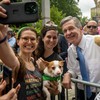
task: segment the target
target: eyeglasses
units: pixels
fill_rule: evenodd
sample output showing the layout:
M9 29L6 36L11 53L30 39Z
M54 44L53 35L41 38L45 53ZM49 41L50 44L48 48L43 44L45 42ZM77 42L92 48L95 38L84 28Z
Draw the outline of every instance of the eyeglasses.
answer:
M21 37L21 39L25 42L29 42L29 40L32 42L36 41L36 38L32 38L31 36L31 38L27 37Z
M94 29L98 27L96 26L90 25L92 26L87 26L87 28L94 28Z

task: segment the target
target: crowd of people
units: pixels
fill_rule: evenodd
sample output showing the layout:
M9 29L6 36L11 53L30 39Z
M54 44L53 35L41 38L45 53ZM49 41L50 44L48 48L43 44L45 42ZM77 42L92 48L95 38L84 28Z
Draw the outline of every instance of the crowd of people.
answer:
M70 16L66 16L68 17L63 18L60 23L62 31L62 34L59 34L58 30L58 26L52 21L48 21L43 27L40 35L38 39L37 31L34 28L30 27L23 27L17 32L17 36L15 39L13 30L7 25L0 24L0 58L4 64L11 68L12 68L13 78L14 82L13 83L13 87L7 94L3 95L2 96L2 91L3 91L7 84L5 80L0 81L0 100L46 100L46 96L43 90L42 89L43 82L42 77L42 71L40 71L39 66L41 60L40 59L42 58L47 61L60 60L64 60L65 62L64 67L63 65L64 72L63 70L62 85L62 91L60 94L58 90L58 85L56 81L48 83L51 85L47 86L46 86L51 94L51 100L55 100L55 95L58 95L58 100L65 100L65 88L70 89L71 89L71 78L77 78L77 79L91 82L100 84L100 79L99 75L100 63L99 58L100 60L100 47L95 40L96 40L97 37L100 38L100 35L99 37L100 31L99 32L100 25L100 21L97 22L93 20L88 21L86 25L82 29L82 25L78 18ZM85 80L84 76L82 74L81 69L80 58L78 57L78 53L77 48L80 48L82 55L84 55L86 70L85 74L86 73L88 73L88 79L90 80ZM77 100L85 100L84 91L82 84L78 84L77 87ZM90 88L91 94L89 97L87 95L87 100L94 100L96 94L93 88ZM0 17L5 18L7 17L6 12L4 8L0 6ZM10 1L8 0L2 0L0 3L10 3ZM100 39L99 40L98 42L100 42Z

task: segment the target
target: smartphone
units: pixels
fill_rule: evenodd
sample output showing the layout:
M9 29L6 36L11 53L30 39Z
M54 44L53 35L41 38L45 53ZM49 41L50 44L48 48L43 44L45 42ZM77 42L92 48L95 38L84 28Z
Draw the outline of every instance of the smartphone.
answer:
M28 2L15 2L8 4L1 4L1 5L5 10L6 8L7 14L7 18L1 18L0 16L0 23L5 24L15 24L26 23L30 23L38 21L39 18L38 13L38 6L36 2L32 1Z
M3 65L4 64L0 63L0 83L3 77Z
M5 94L9 92L9 90L13 89L12 88L12 69L4 65L3 68L3 80L5 80L7 84L5 89L3 90L3 94Z

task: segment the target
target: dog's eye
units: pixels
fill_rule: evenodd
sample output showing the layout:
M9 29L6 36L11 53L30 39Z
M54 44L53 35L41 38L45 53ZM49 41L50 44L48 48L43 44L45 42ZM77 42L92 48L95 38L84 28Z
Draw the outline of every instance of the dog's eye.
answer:
M53 70L55 70L55 67L52 67Z
M61 68L61 66L58 67Z

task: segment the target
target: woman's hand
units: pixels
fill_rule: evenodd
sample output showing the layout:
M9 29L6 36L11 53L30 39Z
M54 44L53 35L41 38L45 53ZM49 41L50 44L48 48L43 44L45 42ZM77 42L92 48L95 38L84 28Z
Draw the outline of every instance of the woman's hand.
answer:
M40 71L43 71L45 68L46 67L44 63L43 64L43 59L40 57L36 62Z
M5 89L6 85L6 81L2 81L4 82L1 82L0 86L0 100L17 100L17 94L20 88L20 84L18 84L16 88L12 88L8 93L2 96L1 95L2 95L2 91Z
M55 81L51 81L53 82L49 82L49 85L46 85L46 87L49 91L50 93L55 95L59 94L58 85L59 84Z
M0 97L0 100L17 100L17 94L20 88L20 86L19 84L16 88L12 88L8 93Z
M6 86L6 81L4 80L5 81L1 81L0 86L0 97L2 94L2 92Z
M6 35L8 30L8 26L6 25L0 24L0 40L2 40ZM2 18L6 18L7 16L6 11L1 5L0 8L0 17ZM2 0L0 3L1 4L9 4L10 2L10 0Z

